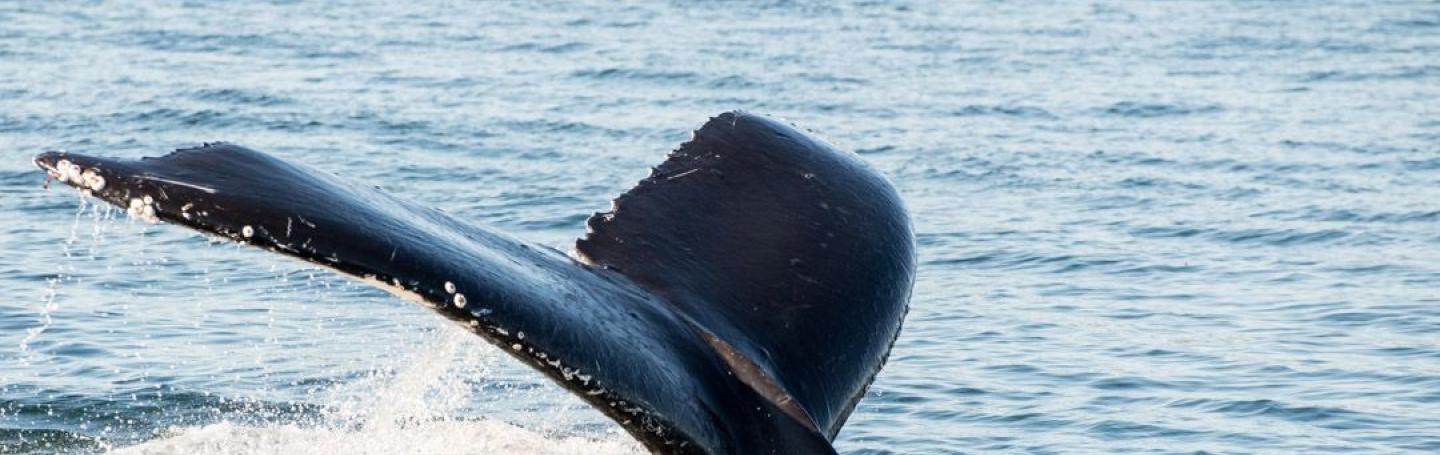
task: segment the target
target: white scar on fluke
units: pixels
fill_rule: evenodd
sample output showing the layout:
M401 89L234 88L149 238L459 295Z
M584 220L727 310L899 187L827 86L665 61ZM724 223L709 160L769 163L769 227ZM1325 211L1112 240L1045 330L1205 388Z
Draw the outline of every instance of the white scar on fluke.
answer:
M147 180L167 183L175 185L187 187L205 192L209 194L216 194L217 190L208 187L202 186L196 184L151 176L142 175L137 177Z

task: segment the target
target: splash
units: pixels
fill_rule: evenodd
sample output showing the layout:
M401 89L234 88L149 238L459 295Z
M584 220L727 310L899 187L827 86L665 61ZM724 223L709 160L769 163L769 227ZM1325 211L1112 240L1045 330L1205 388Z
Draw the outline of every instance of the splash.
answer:
M582 437L554 437L505 423L487 420L465 422L461 421L432 422L404 428L391 428L356 431L328 428L306 428L290 425L263 427L250 427L227 423L180 429L159 440L108 452L119 455L196 454L277 454L316 453L390 454L405 453L487 454L501 453L606 455L643 453L633 443L616 439L600 440Z
M564 427L567 413L560 410L546 419L550 423L525 427L486 417L454 417L467 414L466 406L473 405L476 392L488 393L485 378L503 357L493 349L477 349L471 334L457 328L442 329L410 354L398 356L395 368L379 369L359 379L315 394L328 408L314 424L288 422L255 425L226 422L200 426L174 427L158 431L158 437L145 443L112 450L111 454L252 454L341 453L376 454L411 453L478 454L502 453L615 455L645 453L641 447L616 427L589 434L574 434L546 426ZM496 390L492 393L514 394L513 390Z
M56 299L59 292L60 283L67 280L67 272L74 269L68 262L72 257L72 249L78 238L81 217L92 206L85 197L80 197L77 210L73 217L67 238L62 245L65 260L58 265L55 275L46 280L46 288L42 297L39 312L39 325L26 330L26 336L19 342L20 358L21 362L28 365L33 352L30 348L30 344L41 336L53 323L52 313L59 309L59 305Z

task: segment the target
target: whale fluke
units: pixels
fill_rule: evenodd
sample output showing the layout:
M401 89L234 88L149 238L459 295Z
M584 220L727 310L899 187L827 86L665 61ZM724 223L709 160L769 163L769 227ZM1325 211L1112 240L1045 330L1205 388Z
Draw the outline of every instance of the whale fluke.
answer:
M220 143L176 151L163 157L123 160L60 152L41 153L34 161L53 176L146 219L171 222L333 268L436 310L537 369L612 418L655 453L752 454L835 453L830 443L884 362L905 315L914 274L913 235L898 195L884 179L857 158L778 121L733 111L711 119L633 189L616 199L611 211L591 216L573 257L395 198L374 188L240 146Z

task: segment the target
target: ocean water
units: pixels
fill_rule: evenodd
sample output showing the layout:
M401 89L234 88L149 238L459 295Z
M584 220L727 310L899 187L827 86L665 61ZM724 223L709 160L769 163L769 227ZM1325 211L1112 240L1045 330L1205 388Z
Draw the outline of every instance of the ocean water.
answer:
M565 251L583 231L583 220L635 182L710 116L735 108L787 119L863 156L899 187L915 223L920 265L910 314L888 364L835 441L841 453L1440 453L1440 6L1433 2L999 2L849 1L491 2L215 2L211 1L0 1L0 335L0 453L631 453L641 451L619 428L522 365L418 306L304 263L209 239L183 228L138 222L64 188L45 188L29 157L48 148L136 158L206 141L228 140L325 169Z

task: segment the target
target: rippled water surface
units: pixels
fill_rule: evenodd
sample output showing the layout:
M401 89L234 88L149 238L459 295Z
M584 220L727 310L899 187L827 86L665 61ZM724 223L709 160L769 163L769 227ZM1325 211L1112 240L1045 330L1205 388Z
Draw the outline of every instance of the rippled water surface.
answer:
M426 3L359 1L338 2L0 2L0 414L0 452L257 453L631 452L637 449L619 429L537 375L425 310L306 264L208 239L181 228L133 221L62 188L46 189L28 157L51 148L134 157L215 140L232 141L325 169L564 250L583 232L583 219L635 182L710 116L737 107L788 119L860 154L899 186L916 225L920 267L911 312L889 363L835 442L846 453L1440 453L1440 7L1433 2L733 2Z

